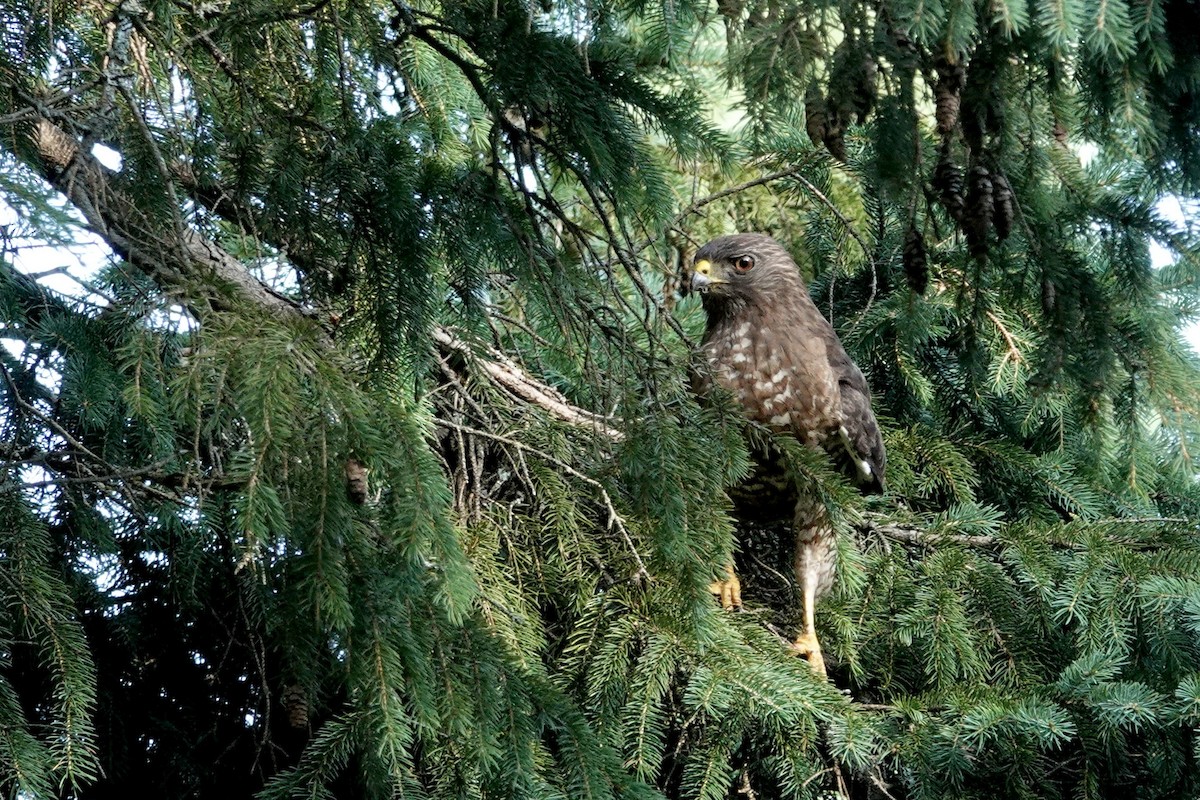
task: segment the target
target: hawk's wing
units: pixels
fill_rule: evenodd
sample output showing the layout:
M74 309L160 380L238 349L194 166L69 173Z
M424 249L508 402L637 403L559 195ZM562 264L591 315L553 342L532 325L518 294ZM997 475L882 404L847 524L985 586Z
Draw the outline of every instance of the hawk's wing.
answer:
M831 367L836 374L839 388L842 423L840 442L829 442L827 446L837 462L844 467L847 474L854 474L863 488L868 491L882 492L886 462L886 456L881 433L871 407L871 394L863 374L850 358L838 341L834 339L827 351Z

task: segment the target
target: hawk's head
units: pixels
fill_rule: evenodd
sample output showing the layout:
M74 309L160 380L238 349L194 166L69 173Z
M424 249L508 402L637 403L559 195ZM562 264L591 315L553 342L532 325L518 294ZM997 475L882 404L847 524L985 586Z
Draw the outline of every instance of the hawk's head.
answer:
M746 233L718 237L697 250L688 287L701 294L706 308L741 303L758 303L782 293L805 289L796 264L786 250L773 238L764 234Z

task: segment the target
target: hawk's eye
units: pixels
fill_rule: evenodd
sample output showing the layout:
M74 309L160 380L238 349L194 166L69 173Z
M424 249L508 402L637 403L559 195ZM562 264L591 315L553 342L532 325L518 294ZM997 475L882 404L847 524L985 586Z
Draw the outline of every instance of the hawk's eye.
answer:
M742 255L737 258L734 263L734 266L737 271L743 273L747 272L754 267L755 263L754 259L748 255Z

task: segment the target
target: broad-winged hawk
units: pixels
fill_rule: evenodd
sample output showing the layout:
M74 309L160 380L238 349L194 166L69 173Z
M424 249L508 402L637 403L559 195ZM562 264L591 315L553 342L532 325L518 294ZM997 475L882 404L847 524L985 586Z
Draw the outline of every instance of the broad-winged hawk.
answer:
M689 288L700 293L708 321L701 348L710 368L695 375L695 389L702 395L711 392L713 382L733 394L749 418L810 447L823 449L865 491L882 491L886 455L864 376L846 353L835 332L813 303L794 260L779 243L767 235L750 233L720 237L701 247L695 257ZM832 586L835 564L833 532L824 503L791 485L784 475L761 474L780 469L778 462L760 462L752 487L730 493L758 512L781 507L790 512L796 535L794 567L804 601L804 629L793 645L823 675L824 663L814 627L815 601ZM725 607L740 605L740 589L731 568L728 580L715 585Z

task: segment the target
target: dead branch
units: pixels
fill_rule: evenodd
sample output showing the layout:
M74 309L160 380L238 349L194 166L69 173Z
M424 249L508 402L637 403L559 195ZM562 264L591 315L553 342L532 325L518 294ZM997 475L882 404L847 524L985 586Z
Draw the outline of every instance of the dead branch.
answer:
M441 326L436 326L432 334L436 343L449 350L472 359L472 363L493 380L519 398L540 407L558 419L578 427L589 429L613 441L623 441L624 433L611 425L612 419L585 410L573 405L557 390L535 379L504 354L489 347L481 348L487 357L479 357L472 347Z

